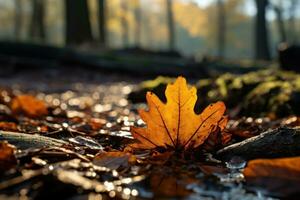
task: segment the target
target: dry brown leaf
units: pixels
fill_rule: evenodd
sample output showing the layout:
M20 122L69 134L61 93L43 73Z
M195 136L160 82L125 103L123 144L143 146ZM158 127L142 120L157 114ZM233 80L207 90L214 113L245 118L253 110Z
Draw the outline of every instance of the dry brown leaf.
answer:
M168 84L165 93L167 101L165 104L154 94L149 91L146 96L147 102L149 107L149 111L139 110L139 113L144 122L147 124L147 128L131 127L131 132L134 138L136 138L140 143L134 146L140 148L149 149L159 147L171 147L177 150L192 148L195 148L203 144L209 136L211 132L213 132L218 128L222 131L225 127L227 123L223 115L226 109L224 102L219 102L212 104L205 108L201 114L196 114L194 111L195 104L197 99L196 88L194 87L189 88L184 77L178 77L174 84Z
M17 160L14 153L15 153L16 149L13 145L10 144L6 141L0 141L0 172L2 172L12 168L13 167L17 164Z
M44 116L48 114L47 106L44 101L39 100L32 96L28 95L18 95L20 96L16 96L12 101L11 105L11 109L14 114L24 114L25 116L32 117L39 117Z
M293 157L289 158L267 159L261 159L251 160L248 164L246 168L244 169L243 173L246 179L248 178L265 177L270 177L288 179L296 179L300 181L300 157Z
M211 133L204 143L202 147L204 149L208 151L212 151L216 149L220 148L225 145L229 143L230 140L231 142L232 135L231 133L224 131L220 131L224 129L225 129L228 119L229 118L225 117L220 121L219 125L220 126L216 128L216 130Z
M120 167L127 167L132 164L134 164L136 161L136 157L130 153L126 152L121 152L115 151L117 152L102 152L96 155L94 159L93 158L93 163L96 165L106 167L112 169L117 169Z

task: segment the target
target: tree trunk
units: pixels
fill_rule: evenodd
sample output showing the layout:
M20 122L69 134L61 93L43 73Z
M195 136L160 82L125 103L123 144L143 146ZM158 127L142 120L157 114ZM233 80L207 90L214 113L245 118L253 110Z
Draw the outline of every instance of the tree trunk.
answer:
M297 0L291 0L291 5L289 9L289 15L290 13L288 25L289 35L288 34L289 42L292 43L296 43L297 41L297 35L295 15L296 15L297 7L299 3L299 1Z
M288 41L287 40L286 33L284 25L284 22L282 16L282 6L280 5L281 6L276 6L274 5L273 7L277 17L277 22L278 30L280 38L280 43Z
M99 20L98 18L99 24L99 37L100 43L102 46L106 46L106 8L105 10L106 5L106 1L104 0L99 0L98 3L98 14Z
M125 48L128 47L129 41L129 28L127 20L127 10L128 12L127 2L126 2L122 0L121 3L121 8L123 11L123 15L121 17L122 34L123 47L124 46Z
M225 50L226 26L226 16L224 4L223 0L217 0L217 6L218 12L217 10L218 17L218 21L217 26L218 24L217 37L218 55L219 58L223 58L225 54Z
M45 2L42 0L32 0L32 15L30 29L30 36L35 39L42 41L44 41L46 36L45 35L45 20L44 22L45 16Z
M78 45L92 42L93 40L91 29L91 26L89 16L89 12L87 2L86 0L65 0L65 5L66 31L66 43L69 44L74 45Z
M170 51L174 51L175 49L175 29L174 24L173 7L172 9L173 1L171 0L166 0L167 2L167 21L168 25L169 39L169 49Z
M135 44L137 47L140 46L141 40L141 9L140 0L135 0L134 15L136 24L135 22Z
M270 60L270 54L268 36L267 26L266 17L266 8L268 4L268 0L255 0L257 9L256 21L255 26L255 58L261 60Z
M15 0L15 13L14 18L15 16L14 23L14 36L16 41L20 40L21 36L22 24L23 24L22 21L22 4L20 0Z

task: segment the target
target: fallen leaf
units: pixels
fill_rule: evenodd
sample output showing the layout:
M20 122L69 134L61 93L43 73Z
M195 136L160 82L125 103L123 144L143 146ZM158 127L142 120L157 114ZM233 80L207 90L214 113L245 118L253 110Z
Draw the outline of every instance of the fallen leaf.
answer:
M218 149L227 144L231 141L232 135L230 132L220 130L226 129L225 128L229 118L225 117L220 121L219 126L215 131L211 133L204 143L202 147L204 149L208 151L212 151L216 149Z
M93 118L89 120L88 123L90 125L92 129L93 130L97 131L101 129L106 123L107 122L103 119L95 118Z
M244 169L243 173L246 178L246 179L252 177L271 177L289 179L296 179L300 181L300 157L293 157L289 158L267 159L261 159L251 160L248 164L246 168Z
M259 188L259 187L265 191L265 193L280 197L284 197L288 199L298 199L300 192L299 193L300 183L300 157L292 157L288 158L266 159L261 159L251 160L248 164L246 168L244 169L243 173L245 177L247 185L250 189L253 188Z
M18 130L17 125L16 123L12 122L0 122L0 130L11 131L16 131Z
M26 116L35 118L38 117L44 116L48 114L47 106L44 101L36 99L35 97L28 95L18 95L20 96L16 96L12 101L11 105L11 109L13 114L23 114Z
M4 171L8 170L15 166L17 164L17 160L14 153L15 153L16 149L13 145L10 144L6 141L0 141L0 173Z
M106 167L114 170L119 168L120 167L127 167L132 164L134 164L136 161L136 157L133 155L127 152L119 152L115 151L117 152L102 152L96 155L94 159L93 158L93 163L96 165Z
M178 77L174 84L168 84L165 93L167 101L165 104L154 94L149 91L146 95L147 102L149 107L149 111L139 110L139 114L143 121L147 124L147 128L137 127L131 127L131 132L134 138L135 138L140 142L134 146L140 148L149 149L158 147L162 147L166 148L171 147L177 151L190 148L195 148L203 144L210 134L219 128L221 132L225 127L227 123L223 115L226 109L224 102L219 102L212 104L205 108L201 114L196 114L194 111L195 104L197 99L196 88L194 87L189 88L184 77Z

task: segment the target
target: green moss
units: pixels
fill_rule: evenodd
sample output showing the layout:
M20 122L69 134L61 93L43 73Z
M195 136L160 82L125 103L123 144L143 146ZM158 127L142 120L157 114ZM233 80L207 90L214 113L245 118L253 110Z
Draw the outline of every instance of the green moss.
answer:
M196 83L198 99L196 105L195 111L199 112L210 103L220 100L224 101L229 109L238 106L242 107L240 115L253 116L265 116L271 113L280 117L292 114L300 115L300 75L292 72L269 70L261 70L240 75L227 73L220 76L215 79L211 78L207 79L201 79ZM140 99L140 101L145 101L145 95L147 91L152 91L156 94L163 100L165 100L164 92L166 85L174 80L173 78L163 77L159 77L154 80L143 82L139 90L134 93L134 99Z

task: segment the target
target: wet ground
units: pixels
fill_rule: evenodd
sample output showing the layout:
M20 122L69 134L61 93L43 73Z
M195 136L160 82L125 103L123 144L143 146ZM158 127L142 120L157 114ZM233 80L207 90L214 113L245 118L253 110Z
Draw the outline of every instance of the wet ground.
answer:
M239 158L234 158L225 163L212 159L209 154L205 159L186 160L177 158L163 162L159 160L149 160L150 151L143 151L135 154L135 163L131 164L131 155L120 153L133 141L129 129L131 125L143 125L136 112L137 108L145 108L144 104L131 104L126 97L137 85L144 78L118 74L111 74L79 69L69 70L48 69L44 70L20 71L9 76L4 75L0 79L2 105L1 110L2 119L10 120L16 123L18 132L40 135L65 141L70 143L63 147L37 147L33 145L29 148L20 147L16 155L19 161L18 166L3 175L0 182L0 199L108 199L112 198L119 199L247 199L270 199L262 189L245 187L241 171L245 166L245 161ZM12 97L24 93L33 95L47 103L51 109L51 114L43 119L31 119L21 116L9 118L9 110L4 102L10 102ZM117 152L118 155L109 155L103 159L96 156L100 152ZM164 157L163 152L160 156Z

